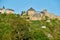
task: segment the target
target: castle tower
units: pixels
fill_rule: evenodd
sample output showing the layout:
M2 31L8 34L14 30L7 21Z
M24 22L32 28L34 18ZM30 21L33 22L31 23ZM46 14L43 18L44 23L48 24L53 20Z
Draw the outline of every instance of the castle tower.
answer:
M1 10L1 13L5 13L5 7L3 6Z
M49 16L49 14L47 10L45 9L44 8L42 12L41 10L42 16L41 15L42 19L44 19Z
M31 7L32 8L28 9L27 14L28 12L28 16L33 16L35 14L35 10Z
M43 9L43 12L46 14L49 12L45 9Z
M46 9L43 10L45 18L46 16L52 19L53 17L54 19L54 15L50 14L49 13Z
M35 13L35 10L31 7L32 8L28 9L27 14L29 18L30 19L34 19L32 18Z
M49 16L49 14L47 10L45 9L44 8L43 12L45 16Z

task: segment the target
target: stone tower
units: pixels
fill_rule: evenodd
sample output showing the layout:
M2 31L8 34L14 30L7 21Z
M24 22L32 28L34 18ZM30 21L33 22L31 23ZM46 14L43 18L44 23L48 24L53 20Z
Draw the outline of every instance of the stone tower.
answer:
M4 5L1 9L0 7L0 12L3 13L5 13L5 8Z
M2 10L3 8L2 13L5 13L5 7L3 5L3 7Z
M35 13L35 10L31 7L32 8L28 9L27 14L29 18L30 19L34 19L32 18Z
M50 16L47 10L45 9L43 10L44 16Z
M48 14L48 11L45 9L43 9L44 14Z
M28 9L27 13L28 11L28 16L33 16L35 13L35 11L32 7L29 9Z

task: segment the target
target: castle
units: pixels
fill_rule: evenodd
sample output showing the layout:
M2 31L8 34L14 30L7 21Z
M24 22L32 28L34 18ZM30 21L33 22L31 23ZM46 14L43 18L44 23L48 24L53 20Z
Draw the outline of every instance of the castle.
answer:
M45 9L41 11L37 11L31 7L30 9L29 9L25 12L21 13L22 15L20 16L26 15L28 16L24 16L30 19L31 20L37 20L50 19L56 19L60 20L60 16L56 16L56 15L50 13ZM4 14L5 13L10 14L14 14L14 10L12 9L5 9L4 5L3 8L0 8L0 13Z
M14 10L10 9L5 9L4 5L3 8L0 8L0 13L3 13L1 14L5 13L10 14L8 13L13 14L14 12Z
M56 15L50 13L45 9L42 11L36 11L35 9L31 8L27 10L28 11L22 14L26 14L30 20L38 20L47 19L45 18L50 19L56 19L60 20L60 16L56 16Z

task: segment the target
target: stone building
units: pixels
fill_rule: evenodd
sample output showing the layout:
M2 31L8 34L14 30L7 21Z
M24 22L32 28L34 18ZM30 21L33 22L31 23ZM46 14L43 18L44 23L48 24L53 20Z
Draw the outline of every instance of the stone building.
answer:
M0 7L0 13L1 13L4 14L2 13L13 14L14 12L14 10L12 9L5 9L4 5L1 9Z
M9 14L10 13L14 13L14 10L10 9L6 9L6 11L5 12Z
M50 13L45 9L42 11L36 11L35 9L31 8L27 10L27 13L30 20L40 20L45 19L46 15L49 19L55 19L56 18L60 20L60 16L57 16Z
M3 8L0 8L0 13L4 13L5 11L5 7L3 5Z
M29 9L28 9L27 13L29 17L30 20L41 20L41 19L40 16L41 18L40 12L36 12L35 9L31 8Z

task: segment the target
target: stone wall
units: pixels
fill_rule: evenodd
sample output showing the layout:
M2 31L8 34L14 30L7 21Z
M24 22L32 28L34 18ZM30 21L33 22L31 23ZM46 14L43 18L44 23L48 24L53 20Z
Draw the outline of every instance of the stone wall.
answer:
M9 14L9 13L13 14L14 12L15 11L6 10L6 13Z

